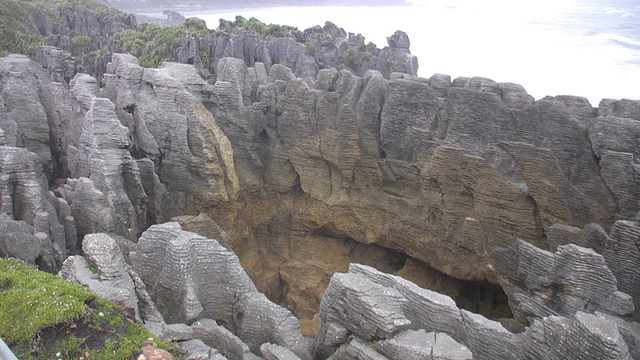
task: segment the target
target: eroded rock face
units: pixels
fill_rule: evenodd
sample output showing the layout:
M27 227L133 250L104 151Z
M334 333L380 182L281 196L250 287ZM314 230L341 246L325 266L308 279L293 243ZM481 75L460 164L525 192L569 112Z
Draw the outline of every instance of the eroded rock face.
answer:
M185 323L190 324L203 318L213 319L229 327L255 353L259 353L261 344L269 342L286 347L304 359L310 359L298 320L287 310L271 302L262 294L258 293L253 283L241 266L237 256L223 247L215 240L182 230L178 223L173 222L149 227L139 239L135 253L131 254L133 269L141 277L155 305L168 323Z
M500 275L502 285L508 295L515 320L526 324L529 316L545 317L554 315L573 316L577 311L592 312L599 311L613 314L622 317L632 315L634 311L633 299L629 295L618 290L616 279L608 267L604 257L590 249L572 245L560 245L555 254L539 249L528 243L520 240L507 248L494 250L495 266Z
M36 263L44 270L54 272L58 270L70 250L75 251L75 234L69 234L71 238L67 238L63 224L73 225L73 218L61 220L55 207L56 200L54 195L48 191L47 180L39 156L25 148L5 146L0 146L0 212L0 256L9 256L16 257L31 263Z
M608 238L626 239L621 249L633 246L634 224L613 223L638 215L635 157L638 151L636 101L604 101L598 111L578 97L547 98L534 102L522 87L478 77L450 79L443 75L425 79L395 73L386 78L379 71L368 71L361 78L348 71L320 70L316 78L299 79L284 66L226 58L218 61L214 86L201 79L193 66L167 63L158 69L143 69L131 55L114 54L101 89L96 80L81 74L74 79L71 93L52 83L49 75L24 58L1 58L3 100L0 113L2 144L25 147L37 154L49 180L66 179L55 191L55 217L64 227L67 248L74 228L80 234L106 230L133 240L150 225L182 215L204 213L231 237L233 250L269 298L288 303L304 320L319 326L318 310L321 297L334 271L346 271L349 263L363 261L392 273L409 274L425 264L451 278L497 284L499 277L490 255L494 249L511 246L518 238L542 249L554 249L567 242L593 246L635 299L634 274L608 263L632 261L623 251L606 250ZM174 302L187 305L184 312L170 315L194 321L207 307L197 294L186 292L183 298L157 302L159 309ZM17 122L17 94L38 111L31 122ZM184 243L200 244L200 237L171 237L176 254ZM197 281L199 274L174 271L185 282ZM451 335L471 349L485 342L481 338L467 341ZM43 138L35 142L19 142L19 132ZM228 311L205 316L231 323ZM395 50L403 50L406 42L399 35ZM472 315L456 310L460 317L475 323ZM148 277L160 275L161 267L149 271Z
M618 317L599 314L589 314L578 310L564 316L555 315L536 319L531 326L521 333L513 333L507 330L499 323L458 308L451 298L418 287L414 284L396 276L382 273L370 267L353 264L347 274L334 274L321 308L322 326L314 345L317 358L352 359L356 358L377 359L542 359L577 359L581 358L616 359L630 359L636 352L637 334L630 324ZM399 326L390 332L377 334L379 340L372 343L368 342L370 336L365 325L377 324L376 316L386 311L385 301L369 301L382 291L391 299L400 296L400 311L410 323L409 329ZM362 290L353 294L360 307L356 313L339 313L324 304L343 301L345 297L333 288L342 288L344 283L353 283ZM605 293L607 285L594 279L591 287ZM581 264L566 264L567 269L579 271ZM541 266L544 262L537 263L539 256L531 256L531 262ZM542 313L534 313L534 308L529 316L543 316ZM511 297L511 288L504 288ZM530 291L535 289L535 284L530 284ZM380 331L386 327L379 326Z

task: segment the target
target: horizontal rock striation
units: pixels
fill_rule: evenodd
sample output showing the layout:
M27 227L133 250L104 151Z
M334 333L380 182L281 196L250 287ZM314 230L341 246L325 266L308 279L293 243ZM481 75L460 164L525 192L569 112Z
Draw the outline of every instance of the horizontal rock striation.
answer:
M458 308L449 297L423 289L399 277L379 272L372 268L354 263L347 274L335 274L323 299L323 304L344 301L338 289L344 289L344 282L360 283L360 291L353 295L361 305L358 314L364 314L356 318L351 314L340 314L328 307L321 306L322 326L314 346L317 358L324 358L353 359L357 358L378 359L418 358L423 359L568 359L590 358L599 359L630 359L632 355L637 356L634 349L639 333L628 328L634 323L627 323L619 318L585 313L579 310L565 316L546 316L534 309L528 314L539 317L523 333L513 333L507 330L499 323ZM377 341L366 345L370 335L364 325L377 324L376 317L387 311L384 302L368 301L381 290L371 286L372 281L391 299L400 295L403 299L400 311L409 329L398 327L390 333L378 333ZM606 290L602 283L595 279L588 285L601 290ZM531 284L532 291L536 284ZM370 309L373 313L367 314Z
M571 316L578 311L591 312L604 312L623 317L633 315L635 308L631 296L618 290L617 280L607 266L604 258L590 249L577 246L572 244L559 246L555 254L539 249L528 243L520 240L507 248L494 250L494 263L500 275L502 285L509 297L510 304L515 320L526 324L526 317L534 314L539 317L556 315Z
M213 319L227 326L255 353L259 353L262 343L274 343L288 348L304 359L310 358L300 328L298 320L287 310L271 302L262 294L258 293L253 283L242 268L236 255L227 250L216 241L182 230L178 223L167 223L160 225L154 225L144 232L138 241L135 253L130 254L133 269L145 283L147 291L167 323L191 323L203 318Z
M319 69L316 76L302 79L284 65L224 57L217 62L215 84L204 81L192 65L167 63L156 69L144 69L133 55L113 54L101 87L95 78L79 73L66 88L34 62L19 56L0 57L0 184L2 213L0 251L40 264L46 270L57 271L67 254L77 252L78 238L98 231L136 242L136 250L126 250L136 275L129 275L146 305L138 310L170 323L210 320L229 328L252 355L266 342L290 348L299 358L308 358L295 317L257 292L261 289L273 302L286 304L308 325L308 335L318 331L317 354L347 358L364 353L376 359L367 343L387 340L409 330L436 334L445 333L481 359L582 357L587 350L603 358L624 358L635 352L634 329L612 320L638 309L638 182L636 177L640 101L604 99L596 110L583 98L567 96L549 97L536 101L519 85L477 77L453 79L441 74L425 79L402 73L371 70L358 77L348 70ZM433 284L462 300L465 284L502 284L516 319L500 323L463 309L451 298L364 266L352 265L350 274L331 276L357 262ZM197 231L217 233L237 255L205 236L183 231L177 223L154 225L175 217ZM389 40L402 50L409 41L400 33ZM602 345L602 350L579 345L586 341ZM548 339L568 339L555 348Z

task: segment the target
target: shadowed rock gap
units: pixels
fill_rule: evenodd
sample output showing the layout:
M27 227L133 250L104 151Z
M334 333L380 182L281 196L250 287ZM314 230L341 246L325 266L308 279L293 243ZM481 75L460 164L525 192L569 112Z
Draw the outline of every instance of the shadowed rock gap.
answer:
M494 320L511 317L506 296L499 285L483 281L467 281L454 278L432 268L428 264L389 248L374 244L363 244L348 237L336 236L326 229L307 230L293 229L300 221L292 218L294 213L301 210L295 208L296 200L299 207L304 208L304 201L291 199L283 196L279 198L281 202L275 202L254 203L255 197L245 203L238 222L230 232L233 238L230 245L239 257L242 265L251 277L259 291L264 293L271 300L291 310L300 320L304 334L312 337L317 332L319 324L317 315L322 297L332 275L337 272L346 272L352 263L366 264L386 273L398 275L423 287L452 297L460 308L477 313ZM265 216L269 220L259 224L252 222ZM265 208L271 209L273 215L267 216L263 212ZM287 210L283 208L285 202L293 206ZM240 238L232 235L242 229Z

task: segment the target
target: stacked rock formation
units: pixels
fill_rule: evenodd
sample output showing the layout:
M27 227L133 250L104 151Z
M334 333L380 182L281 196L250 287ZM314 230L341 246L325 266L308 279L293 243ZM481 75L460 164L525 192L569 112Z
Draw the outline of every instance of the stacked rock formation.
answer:
M580 97L561 96L534 101L521 86L482 78L450 78L439 74L427 79L391 71L387 80L379 71L367 71L361 78L346 70L322 69L315 78L300 79L286 66L225 58L218 61L216 83L206 83L192 65L166 63L158 69L145 69L130 55L114 54L101 87L96 79L80 73L69 82L69 91L38 64L18 55L0 59L0 172L1 216L0 255L13 255L38 264L45 270L57 271L65 258L82 248L90 254L95 232L107 233L125 250L122 259L91 260L117 283L136 288L137 311L130 291L113 296L170 339L199 340L230 357L289 356L269 343L287 348L299 357L394 357L409 350L417 340L431 347L416 349L416 354L456 349L456 356L482 358L581 358L588 352L604 358L638 357L637 325L639 298L638 201L640 193L636 176L640 101L604 99L597 110ZM496 319L500 312L492 305L500 283L515 319L498 323L459 307L478 310ZM425 291L404 280L356 265L347 275L332 275L356 262L410 278L457 299ZM176 223L154 226L174 218L220 237L238 257L207 237L182 231ZM290 312L274 303L284 303L301 319L307 336L319 332L310 355ZM469 283L483 289L476 300L463 298ZM207 282L212 275L227 286L217 289ZM395 46L406 47L409 41L397 33ZM117 248L110 243L101 254L111 254ZM201 350L203 345L195 340L188 345ZM246 267L255 285L238 265ZM185 217L202 214L201 220Z
M217 356L218 351L230 358L256 358L265 344L267 353L288 351L301 359L311 359L307 341L303 338L298 320L287 310L271 302L262 294L258 292L234 254L223 247L215 240L182 230L176 222L153 226L143 233L131 255L131 266L126 262L117 242L107 234L93 234L85 236L83 243L84 256L74 256L67 258L59 275L87 286L99 294L125 307L134 318L145 323L146 327L158 335L169 340L184 341L186 349L200 354L205 348L209 358ZM98 276L92 273L90 266L98 270Z

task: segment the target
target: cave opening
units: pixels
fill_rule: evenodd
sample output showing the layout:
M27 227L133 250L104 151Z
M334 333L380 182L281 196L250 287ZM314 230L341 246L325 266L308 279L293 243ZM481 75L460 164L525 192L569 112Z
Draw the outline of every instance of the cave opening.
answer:
M350 263L359 263L373 267L380 271L402 277L415 283L419 286L451 297L459 308L479 314L493 320L512 317L507 297L500 286L484 281L472 281L456 279L437 270L425 263L400 252L375 244L364 244L349 238L338 238L325 234L285 231L272 224L257 228L256 233L256 241L240 250L234 245L243 266L255 283L259 291L263 292L270 300L290 310L300 321L303 332L306 336L315 336L321 323L318 314L321 301L332 275L337 272L347 272Z

